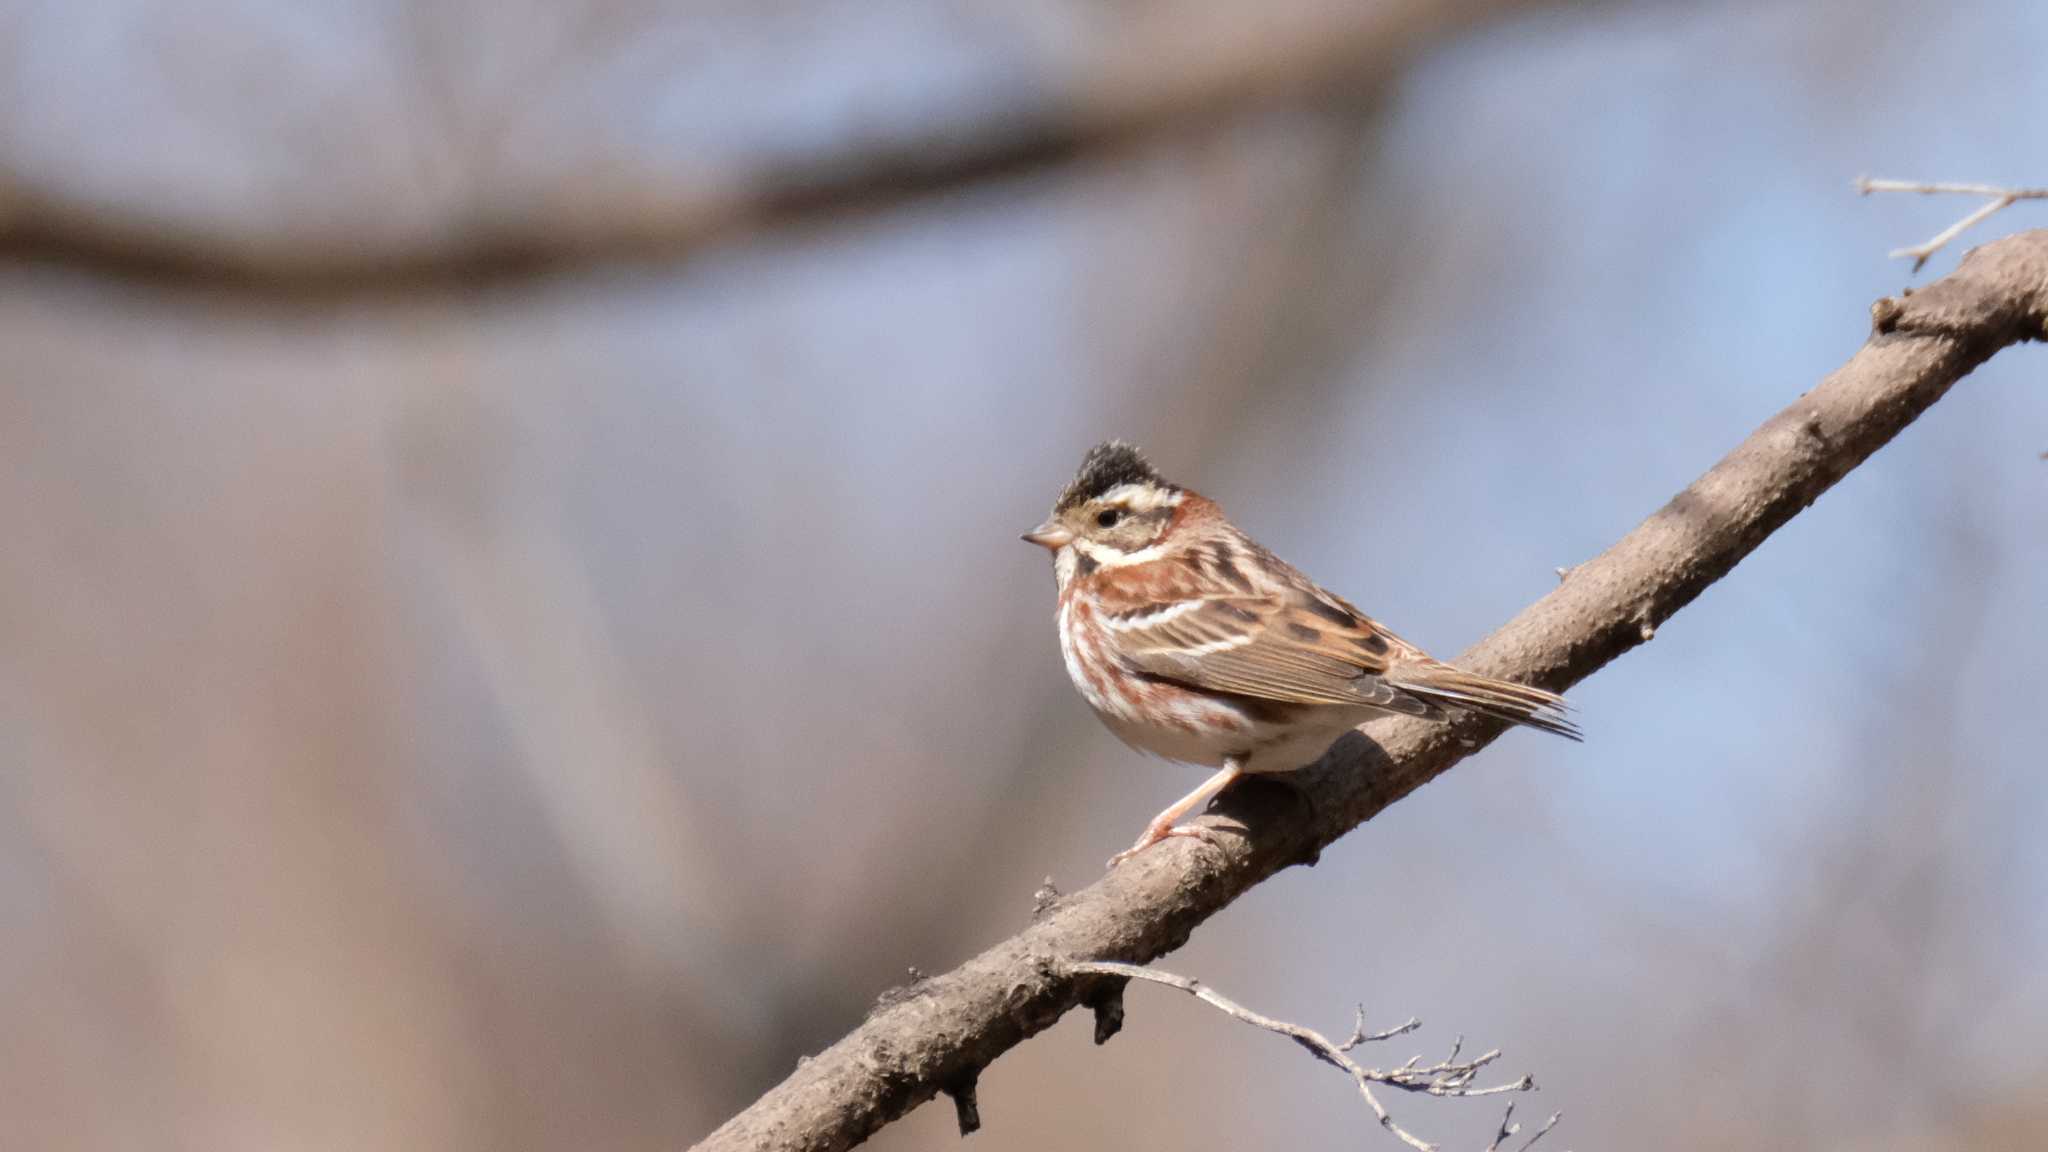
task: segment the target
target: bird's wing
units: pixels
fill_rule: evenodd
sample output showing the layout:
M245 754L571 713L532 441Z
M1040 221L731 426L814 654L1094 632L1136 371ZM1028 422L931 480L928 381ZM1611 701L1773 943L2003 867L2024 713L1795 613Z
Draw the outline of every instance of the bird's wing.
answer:
M1340 600L1309 585L1290 584L1249 593L1231 585L1171 589L1172 597L1136 604L1110 614L1103 621L1121 658L1136 671L1204 689L1290 703L1370 706L1419 715L1437 715L1436 707L1387 683L1382 677L1397 662L1426 656Z
M1197 688L1289 703L1364 706L1430 718L1443 718L1448 710L1469 711L1580 740L1562 698L1545 690L1471 673L1437 661L1280 561L1262 553L1271 582L1251 588L1222 578L1179 579L1156 588L1151 596L1122 603L1104 620L1119 655L1133 670Z

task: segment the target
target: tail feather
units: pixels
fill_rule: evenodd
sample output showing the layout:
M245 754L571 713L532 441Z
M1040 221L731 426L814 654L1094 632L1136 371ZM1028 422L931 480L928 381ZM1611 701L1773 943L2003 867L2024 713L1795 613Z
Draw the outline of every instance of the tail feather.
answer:
M1545 690L1470 673L1444 664L1392 668L1381 680L1389 686L1429 704L1472 712L1506 722L1528 726L1576 741L1584 739L1579 729L1566 715L1571 707L1563 697Z

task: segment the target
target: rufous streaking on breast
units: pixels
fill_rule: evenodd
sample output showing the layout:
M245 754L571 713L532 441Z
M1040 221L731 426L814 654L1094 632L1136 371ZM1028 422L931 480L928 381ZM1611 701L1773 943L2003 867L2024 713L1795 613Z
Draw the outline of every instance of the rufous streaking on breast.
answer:
M1206 782L1156 816L1133 846L1111 860L1111 866L1168 836L1204 834L1175 823L1244 773L1291 771L1319 757L1339 737L1373 715L1394 713L1438 720L1469 712L1579 740L1563 699L1549 691L1466 672L1432 658L1278 558L1230 523L1217 503L1165 479L1129 444L1113 440L1092 448L1045 521L1022 538L1053 553L1061 650L1070 679L1097 715L1126 744L1170 759L1219 768Z

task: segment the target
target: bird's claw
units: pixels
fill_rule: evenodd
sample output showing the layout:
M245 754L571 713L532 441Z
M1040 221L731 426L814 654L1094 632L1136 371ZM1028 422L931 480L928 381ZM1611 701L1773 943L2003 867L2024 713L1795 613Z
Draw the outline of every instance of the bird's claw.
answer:
M1212 845L1222 846L1223 842L1219 830L1203 825L1149 826L1146 831L1131 847L1116 854L1108 862L1106 867L1112 869L1151 846L1169 838L1186 837L1197 839Z

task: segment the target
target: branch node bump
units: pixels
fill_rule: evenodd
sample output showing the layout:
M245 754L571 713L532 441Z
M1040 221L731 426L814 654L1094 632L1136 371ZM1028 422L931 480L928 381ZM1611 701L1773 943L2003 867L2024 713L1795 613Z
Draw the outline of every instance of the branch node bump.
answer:
M1122 1030L1125 1017L1124 993L1129 977L1111 976L1099 980L1081 1002L1092 1011L1094 1018L1094 1043L1100 1047Z
M869 1013L870 1018L877 1013L922 995L926 991L921 987L928 977L916 966L906 967L907 980L904 984L893 986L878 994L874 1004Z
M1062 895L1052 876L1047 875L1033 895L1033 917L1034 921L1042 918L1056 907Z
M954 1102L958 1127L960 1136L965 1137L980 1129L981 1121L978 1109L978 1071L970 1069L949 1081L943 1090Z

